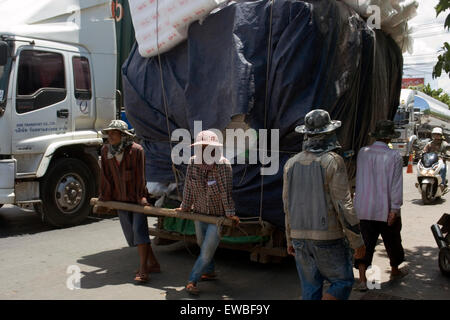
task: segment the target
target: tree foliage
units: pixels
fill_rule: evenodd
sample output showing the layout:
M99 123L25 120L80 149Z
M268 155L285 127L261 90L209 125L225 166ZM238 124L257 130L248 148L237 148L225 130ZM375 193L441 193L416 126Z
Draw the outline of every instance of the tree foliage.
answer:
M433 75L432 73L433 78L437 78L441 76L443 71L450 75L450 44L447 42L445 42L442 48L442 53L438 57L438 61L433 69ZM435 8L436 12L436 16L438 16L442 13L449 9L450 9L450 0L440 0ZM444 29L450 30L450 14L448 14L445 21L444 25Z

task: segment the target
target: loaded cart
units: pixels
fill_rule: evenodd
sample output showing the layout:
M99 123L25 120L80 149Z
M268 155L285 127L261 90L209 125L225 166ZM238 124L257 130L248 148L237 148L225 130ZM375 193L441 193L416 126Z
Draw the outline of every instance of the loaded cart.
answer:
M405 30L408 14L401 14L402 20L396 19L396 30L380 29L368 24L369 20L364 8L355 7L354 1L318 0L313 1L273 0L240 1L236 2L200 0L195 4L209 3L206 7L190 15L186 25L164 21L164 7L139 6L139 1L129 3L137 40L122 68L123 99L126 115L145 151L147 188L150 194L159 198L154 207L126 208L158 217L158 225L149 231L160 240L181 240L196 242L193 219L201 219L199 215L182 216L171 209L160 209L156 207L179 207L184 185L185 163L177 164L172 161L172 152L179 141L171 134L177 129L185 129L193 139L200 130L215 129L223 134L224 154L229 154L226 131L232 129L236 133L247 134L247 143L237 147L231 144L236 158L230 158L233 170L233 197L237 214L242 222L232 227L222 220L214 218L213 223L223 223L224 231L221 247L250 251L252 260L267 262L287 255L284 231L285 222L282 198L283 166L289 158L302 150L302 136L294 132L295 127L302 124L305 114L317 108L326 109L333 119L341 120L343 125L337 133L350 178L355 176L356 155L360 148L370 143L368 134L380 119L394 119L400 96L403 63L402 52L408 48L408 34L397 31ZM178 8L174 0L171 17L182 17L189 8ZM100 203L94 199L92 203L100 207L118 208L116 203ZM268 150L271 163L263 162L261 154ZM274 168L269 175L261 175L261 169ZM201 22L192 20L196 13L201 14ZM252 152L256 152L258 161L252 163ZM213 10L210 6L212 2L221 5ZM266 130L268 139L264 139L261 130ZM400 15L403 6L394 10ZM397 15L389 14L391 20ZM153 21L144 17L155 17ZM163 29L170 24L169 31ZM244 163L237 161L240 156Z
M193 221L196 220L221 226L223 235L220 247L225 248L250 252L250 258L252 261L264 263L277 261L281 258L287 256L284 234L278 229L269 223L264 221L245 221L238 224L233 223L233 221L226 218L193 213L183 213L177 212L173 209L144 206L120 202L110 201L104 202L100 201L96 198L91 198L91 204L95 213L110 213L116 210L123 210L142 213L146 214L150 216L158 217L158 228L149 228L150 234L158 239L165 239L175 241L185 241L191 243L197 243Z

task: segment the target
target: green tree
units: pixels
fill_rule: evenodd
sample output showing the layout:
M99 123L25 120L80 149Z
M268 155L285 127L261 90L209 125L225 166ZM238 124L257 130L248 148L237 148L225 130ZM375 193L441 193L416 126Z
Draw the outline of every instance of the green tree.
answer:
M450 44L447 42L445 42L442 48L442 54L438 56L438 61L434 67L432 76L435 78L441 77L442 71L450 75ZM438 4L435 8L437 16L445 11L450 8L450 0L440 0ZM444 29L450 29L450 14L448 14L445 21L444 25Z

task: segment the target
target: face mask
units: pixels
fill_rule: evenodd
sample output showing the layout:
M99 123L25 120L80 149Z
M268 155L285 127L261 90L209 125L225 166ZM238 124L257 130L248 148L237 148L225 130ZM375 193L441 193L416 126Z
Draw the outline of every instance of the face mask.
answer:
M108 155L108 159L110 159L117 155L121 155L119 154L123 153L124 149L129 146L133 143L133 137L123 134L121 138L121 142L119 144L115 145L109 145Z
M303 144L303 150L308 151L314 153L322 153L331 151L342 148L337 140L337 137L335 133L330 134L322 134L310 136L309 135Z

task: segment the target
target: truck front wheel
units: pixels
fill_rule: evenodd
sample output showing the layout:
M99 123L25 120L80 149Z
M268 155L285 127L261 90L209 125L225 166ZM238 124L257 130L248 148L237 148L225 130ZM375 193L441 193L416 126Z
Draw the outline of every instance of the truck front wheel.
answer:
M79 160L70 158L57 159L54 164L49 169L42 180L40 186L41 190L42 208L44 221L56 227L64 227L73 226L79 224L89 215L91 208L89 203L91 198L95 196L95 185L94 176L88 166Z

